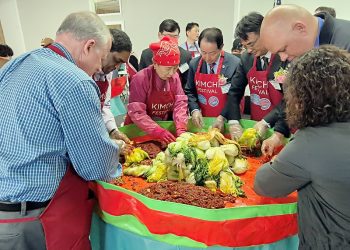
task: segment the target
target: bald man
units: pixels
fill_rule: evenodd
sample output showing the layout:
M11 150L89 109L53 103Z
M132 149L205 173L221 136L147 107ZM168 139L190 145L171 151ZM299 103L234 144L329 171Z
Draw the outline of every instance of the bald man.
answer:
M261 41L267 49L273 53L279 53L282 60L291 60L303 54L313 48L325 44L331 44L343 49L350 50L350 21L332 18L332 16L324 12L320 13L315 16L302 7L294 5L282 5L269 11L263 21L261 28Z
M297 57L302 55L313 48L325 44L331 44L343 49L350 51L350 21L333 18L330 14L323 12L314 16L305 9L299 6L293 5L281 5L269 11L263 20L260 32L260 41L270 52L279 54L282 61L286 60L290 61ZM284 139L283 135L277 132L272 135L269 139L265 140L262 146L263 155L272 155L275 148L283 143ZM283 107L280 111L279 119L285 119Z

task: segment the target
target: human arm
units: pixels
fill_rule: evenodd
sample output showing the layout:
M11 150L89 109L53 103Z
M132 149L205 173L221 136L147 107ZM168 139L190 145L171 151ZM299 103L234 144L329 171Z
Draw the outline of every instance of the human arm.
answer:
M246 77L245 69L241 60L235 70L229 78L228 76L228 82L231 84L225 105L221 113L217 118L213 126L223 130L225 120L232 120L239 121L241 119L240 108L240 102L243 96L244 96L245 88L248 83ZM233 126L242 131L243 130L238 121L234 123L229 126Z
M102 110L102 116L108 132L110 136L111 139L124 141L126 143L130 143L130 140L124 133L120 132L116 124L113 113L112 114L110 102L111 96L111 86L109 85L106 95L106 97ZM120 144L117 145L120 146Z
M298 159L303 158L301 155L303 151L305 151L304 145L298 145L297 141L292 141L283 149L273 162L267 163L260 167L257 172L255 177L254 188L255 192L260 195L264 196L275 197L280 197L285 196L299 189L308 184L311 180L310 173L306 170L302 164Z
M190 64L190 67L188 71L187 81L184 91L188 98L188 106L190 114L192 115L192 111L196 110L200 110L198 102L198 96L195 84L194 78L195 76L196 64L198 65L198 59L193 59L197 61L197 63L195 64L193 60Z
M152 85L146 71L142 71L136 74L130 84L130 90L129 103L127 107L129 116L132 121L141 129L147 133L155 137L168 143L176 139L169 131L168 131L160 127L147 113L147 107L146 103L148 94Z
M244 95L245 89L248 84L247 73L247 68L251 67L249 60L245 54L242 58L235 72L230 80L231 84L228 94L226 103L224 108L220 114L228 120L241 120L240 105L241 100Z
M121 170L119 160L118 148L116 144L111 141L102 118L100 110L100 104L95 85L92 81L84 81L72 88L66 95L62 103L58 109L62 126L62 130L69 157L76 172L85 180L104 180L108 181L121 175Z

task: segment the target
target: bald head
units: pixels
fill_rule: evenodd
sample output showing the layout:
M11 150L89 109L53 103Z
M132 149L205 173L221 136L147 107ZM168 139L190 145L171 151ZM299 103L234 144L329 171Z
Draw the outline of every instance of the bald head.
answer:
M304 8L296 5L281 5L269 11L263 20L260 32L261 41L266 48L273 53L279 53L282 60L292 60L297 57L312 49L317 36L318 27L317 18L315 17Z

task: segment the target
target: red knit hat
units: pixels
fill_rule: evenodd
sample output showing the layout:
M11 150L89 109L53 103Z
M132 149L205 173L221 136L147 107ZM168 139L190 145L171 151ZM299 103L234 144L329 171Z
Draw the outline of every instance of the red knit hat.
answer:
M155 43L151 43L149 46L153 53L153 61L159 65L166 66L172 66L179 65L180 61L180 53L177 42L167 36L164 36L159 42Z

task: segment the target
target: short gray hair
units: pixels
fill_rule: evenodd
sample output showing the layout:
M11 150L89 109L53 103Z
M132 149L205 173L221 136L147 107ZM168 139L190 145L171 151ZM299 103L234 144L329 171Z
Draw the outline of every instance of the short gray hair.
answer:
M56 33L58 35L64 33L70 33L75 36L77 40L82 41L80 40L95 39L102 44L106 44L111 37L110 32L108 28L104 23L95 13L87 11L82 12L78 12L74 13L68 15L60 26Z

